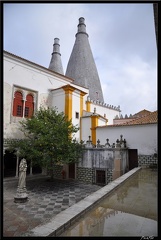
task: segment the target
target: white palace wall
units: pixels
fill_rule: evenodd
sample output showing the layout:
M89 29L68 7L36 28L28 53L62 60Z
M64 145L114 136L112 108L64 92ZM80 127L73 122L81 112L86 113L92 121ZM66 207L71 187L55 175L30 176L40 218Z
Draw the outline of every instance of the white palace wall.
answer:
M96 103L91 102L91 107L90 112L94 112L95 107L96 109L97 114L99 114L104 117L108 119L108 124L111 124L109 125L113 124L113 120L116 116L116 115L120 116L120 112L119 108L115 107L110 107L110 105L104 104L101 105L100 103L96 104Z
M11 56L4 56L4 75L3 73L4 79L4 138L17 138L22 137L22 133L18 129L19 126L18 121L23 119L19 117L12 117L12 112L14 93L14 88L18 88L22 89L26 92L34 92L36 97L35 102L36 110L41 106L52 106L52 95L50 89L58 88L64 85L69 84L69 81L65 80L65 77L61 76L59 77L51 71L51 75L43 68L38 66L34 66L26 61L22 61L16 58L16 60ZM59 103L61 106L60 102Z
M97 127L96 132L97 139L99 139L101 143L101 144L105 144L107 138L109 139L109 143L112 145L120 135L123 135L123 139L125 138L127 142L127 147L131 149L138 149L138 155L152 155L158 151L157 146L158 139L157 138L157 124L144 124L142 125L121 126L118 126Z

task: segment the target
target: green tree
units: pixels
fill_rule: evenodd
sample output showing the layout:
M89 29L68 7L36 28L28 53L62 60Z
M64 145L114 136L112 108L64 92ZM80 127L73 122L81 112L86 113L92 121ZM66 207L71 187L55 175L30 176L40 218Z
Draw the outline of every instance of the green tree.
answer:
M55 164L67 164L77 162L81 154L82 144L78 143L72 136L80 129L78 127L73 125L71 120L67 119L63 112L59 113L56 108L46 108L40 107L40 108L35 114L35 115L30 118L20 121L21 126L20 129L24 134L25 138L18 141L13 141L9 146L11 150L18 147L20 156L26 157L28 160L32 161L32 165L36 164L42 167L47 167L48 170L50 170L50 175L53 179L53 169Z

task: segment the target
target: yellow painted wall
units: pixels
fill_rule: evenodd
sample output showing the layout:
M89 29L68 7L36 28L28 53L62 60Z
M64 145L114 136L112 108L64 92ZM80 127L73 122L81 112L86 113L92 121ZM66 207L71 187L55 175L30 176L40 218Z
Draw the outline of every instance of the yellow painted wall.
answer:
M80 140L82 140L82 121L81 117L83 116L83 96L87 94L83 92L80 92Z
M96 127L98 126L98 122L99 116L95 115L91 116L91 129L92 143L96 145Z
M63 88L65 92L65 115L67 115L69 121L70 120L72 119L72 92L76 89L72 87L73 86L67 85L61 88Z
M86 111L89 112L91 111L91 102L87 101L86 104Z

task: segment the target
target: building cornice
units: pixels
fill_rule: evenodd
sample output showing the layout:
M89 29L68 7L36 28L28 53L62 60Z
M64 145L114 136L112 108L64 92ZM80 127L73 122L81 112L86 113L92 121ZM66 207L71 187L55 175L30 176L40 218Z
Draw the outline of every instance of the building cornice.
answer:
M73 79L59 73L55 72L54 71L44 67L38 64L23 58L11 53L4 50L3 51L3 56L6 57L10 58L10 59L18 61L23 64L27 64L28 66L33 67L40 71L42 71L48 74L52 75L56 77L60 77L58 78L61 79L65 81L67 81L71 83L73 83L74 80Z

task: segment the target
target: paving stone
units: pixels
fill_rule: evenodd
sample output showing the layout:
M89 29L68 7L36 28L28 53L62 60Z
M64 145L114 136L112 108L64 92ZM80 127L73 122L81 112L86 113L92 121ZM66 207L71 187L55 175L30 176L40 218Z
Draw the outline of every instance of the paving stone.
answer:
M6 230L11 231L16 231L18 228L18 226L11 226Z
M13 237L15 232L16 231L4 231L3 236L6 237Z
M44 214L45 213L45 209L44 211L39 211L39 209L37 213L40 214Z
M46 211L52 211L54 209L52 208L46 208Z
M9 182L5 182L4 187L4 200L3 204L4 208L3 215L4 213L3 223L4 227L3 236L21 236L33 228L41 224L48 222L52 218L62 211L68 208L72 205L76 203L79 199L89 195L88 189L91 188L91 192L99 189L102 187L91 185L86 188L86 185L81 183L77 181L67 181L55 179L52 183L48 181L44 178L44 179L34 179L27 182L26 186L29 199L25 204L14 203L13 194L16 192L17 184L10 184ZM9 226L12 231L8 231ZM10 218L12 215L12 221Z
M50 218L52 216L49 214L44 214L43 217L46 218Z
M45 208L49 205L41 205L40 208Z
M53 206L55 205L55 203L51 203L53 202L49 203L49 207L50 205Z

